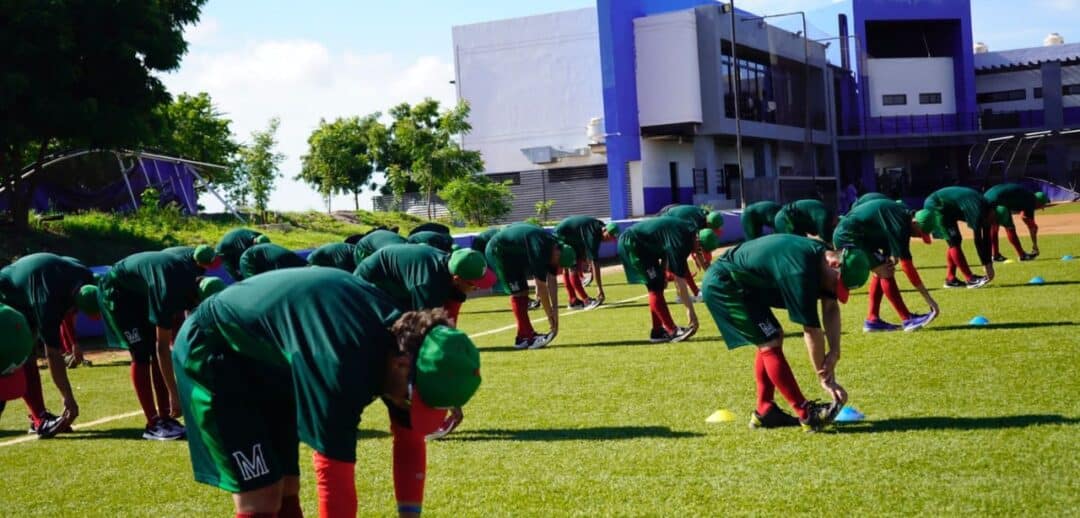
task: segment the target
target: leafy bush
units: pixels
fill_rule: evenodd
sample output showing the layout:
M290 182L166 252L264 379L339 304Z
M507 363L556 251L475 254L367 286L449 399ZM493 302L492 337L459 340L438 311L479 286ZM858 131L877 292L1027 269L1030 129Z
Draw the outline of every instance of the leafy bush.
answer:
M541 201L537 201L534 206L537 219L543 222L549 221L550 212L555 204L556 200L543 200Z
M467 176L450 181L438 194L441 198L446 201L448 208L456 217L465 219L470 223L478 226L491 224L504 217L509 213L512 207L513 195L510 190L508 183L499 183L493 182L485 176L479 175Z

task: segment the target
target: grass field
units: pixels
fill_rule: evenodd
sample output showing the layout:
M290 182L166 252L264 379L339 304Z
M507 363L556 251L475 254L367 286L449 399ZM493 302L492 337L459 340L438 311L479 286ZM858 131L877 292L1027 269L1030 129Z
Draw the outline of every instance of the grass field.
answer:
M1080 510L1080 380L1080 260L1062 262L1062 254L1080 255L1080 235L1044 236L1039 261L999 265L999 278L984 290L933 290L944 312L931 328L914 333L866 335L859 330L867 303L862 289L844 309L844 353L837 374L866 420L817 435L792 430L750 431L745 423L754 403L751 348L727 351L702 304L698 306L703 331L686 344L649 345L644 290L610 274L607 307L564 317L557 340L547 351L512 351L512 330L479 334L513 324L504 298L482 298L465 304L462 325L482 348L484 382L458 432L430 447L425 516L683 515L778 514L1071 515ZM142 417L116 419L52 439L3 444L25 436L24 406L15 400L0 421L0 470L4 479L0 508L4 515L150 516L229 515L232 503L224 492L192 482L185 444L140 441ZM365 413L359 440L357 475L362 515L388 516L394 512L387 417L378 402ZM122 358L71 372L86 423L138 409ZM788 324L787 355L808 396L821 398L797 326ZM917 246L916 261L928 285L938 287L943 279L944 245ZM316 513L309 449L302 451L303 505L308 515ZM739 416L735 423L705 424L705 417L723 407ZM992 322L987 328L971 329L966 322L979 313ZM906 296L914 310L926 309L915 293ZM54 411L59 401L43 372ZM1040 287L1026 284L1036 274L1048 281ZM882 316L896 320L887 303Z

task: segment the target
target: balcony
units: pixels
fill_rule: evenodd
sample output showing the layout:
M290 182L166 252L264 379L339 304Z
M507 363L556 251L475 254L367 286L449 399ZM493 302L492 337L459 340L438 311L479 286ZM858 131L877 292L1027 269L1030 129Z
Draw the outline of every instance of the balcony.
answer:
M861 120L856 116L841 121L840 135L845 136L914 135L1038 128L1044 127L1044 113L1041 109L1024 111L964 113L881 117L868 117Z

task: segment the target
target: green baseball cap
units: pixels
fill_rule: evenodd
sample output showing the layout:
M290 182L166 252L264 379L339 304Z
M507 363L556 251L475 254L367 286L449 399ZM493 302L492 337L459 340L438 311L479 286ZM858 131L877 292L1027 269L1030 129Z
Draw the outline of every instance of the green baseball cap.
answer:
M1001 205L997 205L994 210L994 214L995 220L998 225L1005 226L1011 223L1012 219L1011 213L1007 207Z
M5 346L0 348L0 401L15 399L23 395L25 391L25 379L22 367L32 351L34 340L30 327L23 315L9 306L0 304L0 333L4 338Z
M703 229L699 231L698 236L699 241L702 247L706 251L712 251L719 247L719 239L711 229Z
M88 284L81 287L76 295L75 302L78 310L90 316L95 316L100 314L100 308L98 300L99 290L96 285Z
M487 267L486 261L483 255L477 251L470 249L459 249L451 253L449 261L449 269L452 274L460 277L466 280L475 280L483 277Z
M263 234L261 234L254 238L253 242L256 244L261 244L270 243L271 241L269 237Z
M706 220L708 227L713 228L718 228L724 226L724 219L723 214L719 211L712 211L707 215Z
M1050 201L1047 195L1043 191L1039 191L1034 193L1035 198L1038 206L1043 206L1048 205Z
M217 293L225 289L226 285L223 280L217 277L208 276L199 281L198 292L200 300L204 300Z
M199 265L212 263L217 255L214 249L207 245L198 245L194 250L193 257L196 263L201 264Z
M562 243L561 247L560 260L559 262L561 267L567 268L575 266L577 262L577 258L575 250L570 246Z
M420 347L416 361L416 385L424 402L430 406L438 408L460 407L467 403L481 384L479 352L465 332L445 326L436 326L430 330Z
M612 236L616 236L620 233L620 229L617 223L613 221L606 224L605 229L608 234Z
M914 219L921 231L925 234L943 234L942 225L942 217L941 213L935 210L923 208L915 213Z
M867 253L861 249L855 248L843 249L841 264L841 281L847 289L855 289L865 284L869 276L871 267L871 260Z

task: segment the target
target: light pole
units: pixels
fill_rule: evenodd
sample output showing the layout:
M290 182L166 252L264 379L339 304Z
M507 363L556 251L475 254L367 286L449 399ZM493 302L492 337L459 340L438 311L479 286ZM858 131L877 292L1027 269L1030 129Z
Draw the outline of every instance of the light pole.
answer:
M736 18L734 0L730 0L728 4L722 4L722 12L727 11L730 15L731 37L731 64L733 72L733 113L735 121L736 155L740 202L740 208L746 208L745 184L742 163L742 150L741 123L739 106L741 94L741 85L736 47Z

